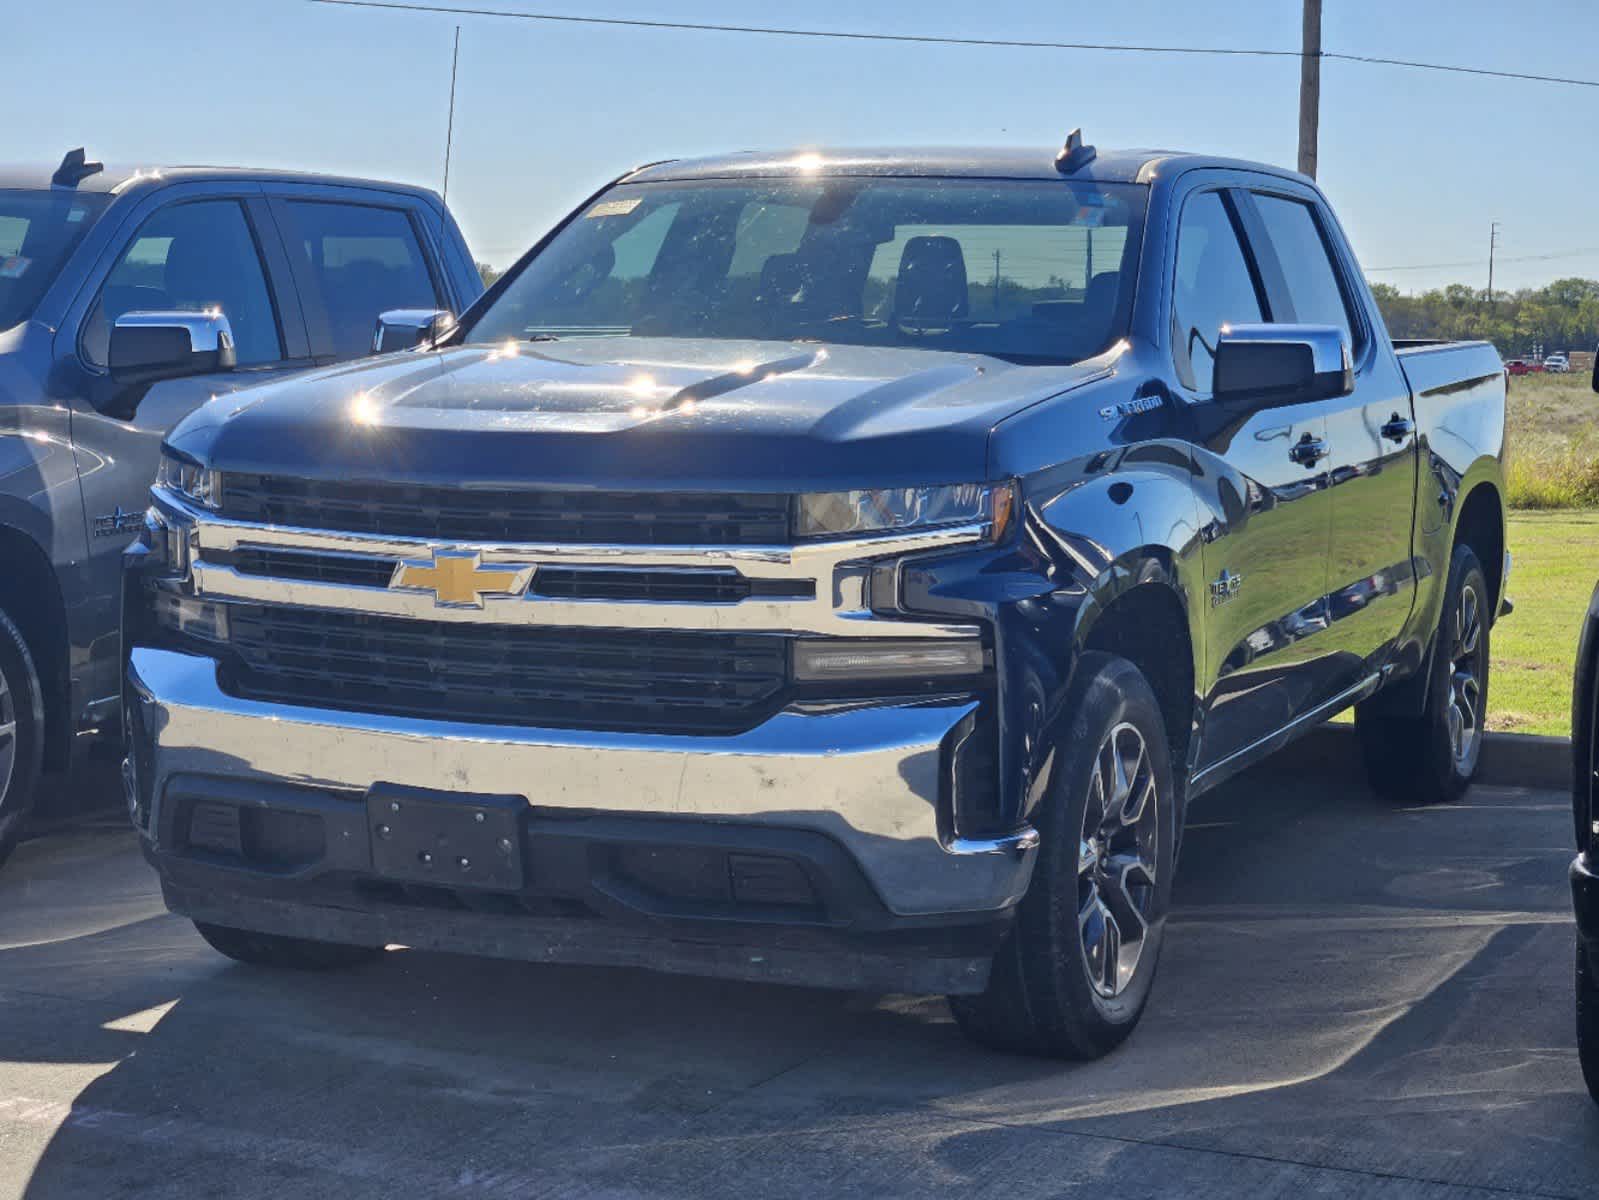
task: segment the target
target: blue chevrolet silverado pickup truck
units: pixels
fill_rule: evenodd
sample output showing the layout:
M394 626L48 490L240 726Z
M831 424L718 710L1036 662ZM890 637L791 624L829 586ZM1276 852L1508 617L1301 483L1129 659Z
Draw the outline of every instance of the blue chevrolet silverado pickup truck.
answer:
M1094 1057L1128 1036L1149 999L1188 809L1219 782L1351 705L1375 786L1408 802L1449 799L1470 783L1482 743L1491 625L1507 605L1503 500L1504 368L1490 345L1393 344L1325 198L1308 178L1258 164L1163 152L1096 153L1074 136L1064 149L751 153L643 167L593 195L453 324L435 319L417 349L252 389L207 405L172 433L126 586L128 804L169 903L223 953L251 962L330 967L395 944L544 961L617 964L815 985L948 993L960 1026L987 1045L1047 1055Z
M290 172L204 167L106 167L76 150L51 169L0 168L0 861L20 837L43 770L65 768L96 730L119 734L121 552L142 522L164 434L209 397L307 368L370 353L378 313L406 305L461 311L483 290L462 235L436 194L410 186Z

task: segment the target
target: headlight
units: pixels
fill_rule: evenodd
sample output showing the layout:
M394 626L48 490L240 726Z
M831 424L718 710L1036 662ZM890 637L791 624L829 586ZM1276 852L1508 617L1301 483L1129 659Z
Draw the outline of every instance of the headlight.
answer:
M1007 534L1015 507L1015 489L1011 483L997 484L972 484L805 494L795 497L795 533L801 537L829 537L966 524L986 524L989 540L999 541Z
M163 451L157 476L156 485L209 508L219 508L221 496L221 477L219 473L194 462Z
M165 575L182 577L188 576L190 560L190 540L194 526L169 517L156 506L146 511L143 540L150 548L151 563L160 565Z

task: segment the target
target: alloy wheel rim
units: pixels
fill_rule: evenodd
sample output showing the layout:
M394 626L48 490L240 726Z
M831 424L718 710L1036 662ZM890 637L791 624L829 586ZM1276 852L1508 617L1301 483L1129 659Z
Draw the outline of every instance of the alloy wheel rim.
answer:
M1461 590L1450 664L1450 689L1446 720L1453 763L1458 773L1468 774L1475 764L1482 738L1484 656L1482 652L1482 604L1476 588L1468 582Z
M1154 780L1153 766L1142 733L1129 723L1115 725L1097 752L1080 836L1077 919L1089 981L1098 995L1109 1000L1123 993L1132 982L1147 944L1156 890L1160 798Z
M9 791L17 757L17 719L13 695L3 670L0 670L0 807L4 804Z

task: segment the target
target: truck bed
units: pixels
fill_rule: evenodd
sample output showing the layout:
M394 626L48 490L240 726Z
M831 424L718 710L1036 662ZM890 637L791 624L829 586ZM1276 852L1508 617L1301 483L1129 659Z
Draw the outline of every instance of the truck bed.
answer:
M1459 341L1408 339L1395 339L1394 344L1400 364L1416 399L1443 389L1456 389L1496 381L1503 389L1504 365L1493 344L1483 341Z

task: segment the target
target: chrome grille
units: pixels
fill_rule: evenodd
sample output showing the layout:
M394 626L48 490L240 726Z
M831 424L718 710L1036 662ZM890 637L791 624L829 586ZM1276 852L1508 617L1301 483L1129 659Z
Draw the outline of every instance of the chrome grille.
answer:
M717 604L731 604L756 597L804 600L815 598L815 581L751 579L729 569L616 568L543 566L537 571L529 591L532 596L568 600ZM249 547L234 551L228 561L238 572L249 576L387 589L401 559L349 553L310 552Z
M302 479L293 477L226 473L220 512L226 517L249 522L386 537L420 538L469 543L514 543L695 546L782 545L791 540L790 499L781 494L554 490L483 490L441 486Z
M246 698L435 719L548 727L723 734L754 726L781 706L788 686L788 641L776 635L516 627L407 620L338 611L239 605L230 610L232 660L226 672L230 689Z

